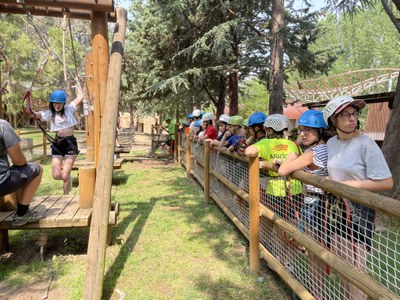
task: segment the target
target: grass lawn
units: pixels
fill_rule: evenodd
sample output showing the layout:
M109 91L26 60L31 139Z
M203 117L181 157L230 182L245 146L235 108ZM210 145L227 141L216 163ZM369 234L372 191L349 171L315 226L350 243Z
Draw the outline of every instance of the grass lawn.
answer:
M182 169L171 164L151 161L137 161L124 164L121 170L115 171L113 179L112 201L121 203L121 211L117 225L113 231L113 245L107 248L103 299L188 299L289 299L289 292L276 276L263 265L262 274L258 275L250 275L248 271L248 245L247 241L216 205L204 206L201 189L192 181L187 179ZM49 299L81 299L86 266L86 255L88 235L88 229L44 230L48 237L48 242L44 249L44 262L40 260L39 248L36 244L39 230L18 230L10 231L10 245L12 253L2 255L0 273L0 299L16 299L16 295L22 295L33 286L46 288L51 277ZM62 194L61 183L51 179L50 165L46 162L44 179L38 194ZM260 275L265 278L264 283L257 280ZM38 295L44 294L42 289Z

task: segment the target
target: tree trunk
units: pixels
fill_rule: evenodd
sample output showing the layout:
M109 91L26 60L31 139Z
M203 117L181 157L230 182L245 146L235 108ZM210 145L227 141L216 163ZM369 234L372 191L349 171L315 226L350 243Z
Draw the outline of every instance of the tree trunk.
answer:
M239 41L238 36L234 28L231 28L232 40L233 40L232 47L233 52L235 59L234 63L236 67L230 71L229 77L229 112L231 116L239 114L238 113L238 68L239 46Z
M393 178L394 182L394 188L390 191L382 193L387 196L395 199L400 200L400 185L398 184L400 181L400 157L398 153L400 146L400 138L399 140L400 132L400 76L397 83L396 92L394 100L390 118L388 123L386 129L385 137L383 142L382 149L384 155L392 173Z
M229 113L231 116L239 114L238 113L238 74L237 70L232 70L228 77L229 79Z
M284 34L283 30L284 24L284 0L272 0L271 34L270 45L271 52L270 57L270 69L269 86L268 88L270 100L269 105L269 114L278 113L283 113L283 98L284 94L283 87L283 48Z
M220 76L219 92L218 97L217 109L216 114L216 115L218 119L220 115L224 113L225 105L226 87L226 77L224 76Z

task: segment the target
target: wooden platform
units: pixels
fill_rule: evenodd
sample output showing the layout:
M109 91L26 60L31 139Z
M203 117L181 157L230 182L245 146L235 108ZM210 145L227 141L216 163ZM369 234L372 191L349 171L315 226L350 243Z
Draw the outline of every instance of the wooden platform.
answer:
M12 216L15 211L7 212L0 212L0 229L12 229L35 228L51 228L74 227L86 227L90 225L92 210L91 208L87 209L79 208L78 201L78 195L66 196L48 196L36 197L34 201L30 204L30 209L40 211L46 211L46 217L35 223L32 223L16 227L12 225Z
M72 169L73 170L77 170L80 168L78 167L94 166L94 162L90 161L82 160L76 160ZM122 165L123 161L124 163L124 158L118 158L114 160L114 165L113 169L121 169Z

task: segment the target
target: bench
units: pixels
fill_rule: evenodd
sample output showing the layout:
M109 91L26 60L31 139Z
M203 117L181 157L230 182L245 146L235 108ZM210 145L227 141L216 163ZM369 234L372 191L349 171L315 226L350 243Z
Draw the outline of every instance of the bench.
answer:
M23 229L65 228L80 227L89 227L92 214L92 208L79 208L79 195L59 195L57 196L42 196L36 197L30 205L30 209L40 211L46 211L46 217L36 222L17 227L12 225L12 216L15 211L0 211L0 251L8 251L8 230ZM119 204L117 203L111 205L111 209L109 219L109 226L113 226L115 225L119 214ZM111 235L109 237L109 242L111 242ZM111 227L110 228L110 235L111 233Z

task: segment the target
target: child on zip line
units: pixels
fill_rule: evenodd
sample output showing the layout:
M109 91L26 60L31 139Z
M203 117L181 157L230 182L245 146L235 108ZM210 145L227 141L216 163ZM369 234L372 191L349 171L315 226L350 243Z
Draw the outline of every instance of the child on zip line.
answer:
M54 179L63 181L63 189L64 195L68 195L72 188L72 180L71 171L76 158L80 151L78 150L77 141L74 135L74 126L78 123L73 114L83 99L83 92L80 86L78 85L77 98L67 105L67 95L65 91L61 90L56 90L52 92L49 98L49 110L33 112L33 116L41 120L50 122L50 132L55 132L55 138L51 145L52 153L52 175Z

